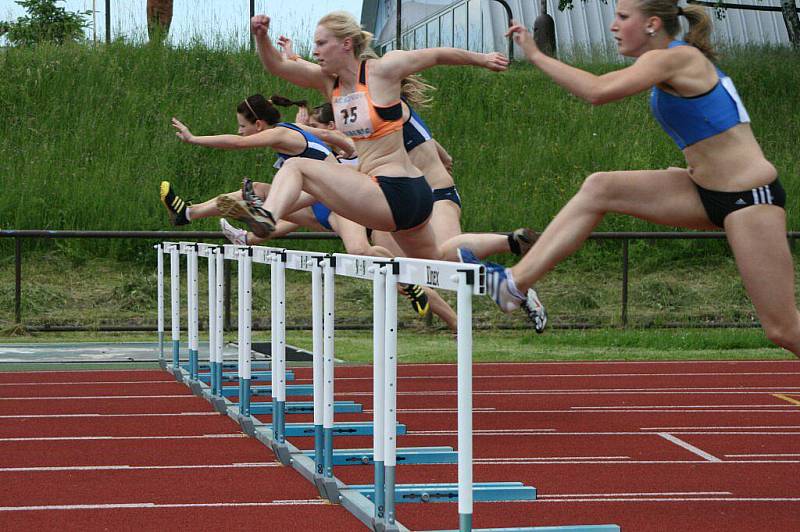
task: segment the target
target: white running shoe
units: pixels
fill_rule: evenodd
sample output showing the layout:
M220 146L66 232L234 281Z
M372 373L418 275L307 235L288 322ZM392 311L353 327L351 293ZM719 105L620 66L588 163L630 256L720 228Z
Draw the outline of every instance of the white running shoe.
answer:
M526 300L520 305L526 313L529 319L533 322L535 332L541 334L545 330L547 322L547 315L546 310L539 298L536 292L533 288L528 288Z
M517 309L523 303L523 299L517 297L510 292L508 288L508 282L506 268L502 265L486 261L480 261L469 248L458 247L457 252L460 261L464 263L479 264L483 264L486 269L486 280L488 293L504 313L510 313Z
M237 228L228 223L225 218L220 218L220 226L225 238L235 245L247 245L247 231L242 229Z

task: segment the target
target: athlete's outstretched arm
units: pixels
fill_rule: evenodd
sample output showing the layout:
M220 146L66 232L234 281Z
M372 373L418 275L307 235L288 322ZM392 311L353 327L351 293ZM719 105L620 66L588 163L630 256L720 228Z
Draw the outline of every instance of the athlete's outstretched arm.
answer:
M256 15L251 20L251 30L255 38L259 56L265 69L272 74L300 87L317 89L327 97L326 90L326 84L329 78L323 73L318 65L304 61L293 61L286 58L272 43L268 34L270 19L267 15Z
M330 146L337 148L347 157L352 157L356 151L354 142L348 137L339 131L308 126L303 123L295 123L304 130L312 134Z
M599 76L566 64L541 52L538 48L530 32L523 26L513 20L506 36L512 35L514 40L523 50L528 60L559 85L576 96L594 105L599 105L615 101L644 91L661 82L671 78L684 62L678 55L669 50L651 50L641 55L632 66Z
M246 136L227 134L203 136L196 136L182 123L177 118L172 118L172 125L177 130L176 135L181 141L191 144L230 150L256 148L269 148L293 152L302 149L302 142L297 141L289 136L281 129L270 129Z
M373 72L378 71L385 79L398 81L411 75L431 67L439 65L458 65L483 67L493 71L503 71L507 70L509 62L505 55L495 52L485 54L456 48L430 48L410 51L399 50L390 51L371 66Z

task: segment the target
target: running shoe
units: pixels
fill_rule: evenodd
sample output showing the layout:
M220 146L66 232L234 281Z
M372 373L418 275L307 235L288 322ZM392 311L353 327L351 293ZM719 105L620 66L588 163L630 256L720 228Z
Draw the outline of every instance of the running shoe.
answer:
M166 181L162 181L160 185L160 198L167 210L171 224L175 226L188 225L190 222L186 215L188 205L180 196L176 195L170 182Z
M242 229L237 228L231 225L225 218L220 218L220 226L225 238L233 244L244 246L248 245L247 240L247 231Z
M245 202L261 207L263 206L263 200L256 195L254 188L253 182L249 178L245 177L242 183L242 196Z
M421 318L427 315L430 309L428 298L421 286L409 284L401 285L400 291L403 295L410 300L412 307Z
M526 295L526 300L521 305L522 308L526 313L528 317L534 325L534 329L536 333L540 334L544 332L547 322L547 313L545 308L539 298L536 292L533 288L529 288Z
M486 269L486 280L488 293L503 312L509 313L520 307L524 299L516 296L511 293L508 288L508 279L505 266L486 261L480 261L470 249L459 247L457 250L459 260L464 263L477 264L483 264Z
M237 200L230 195L221 195L216 198L216 206L222 216L231 217L247 224L256 235L263 238L268 238L275 228L275 221L271 214L261 207L241 200Z
M530 250L536 240L537 236L530 228L519 228L511 233L511 237L516 244L515 254L523 256ZM520 253L516 253L517 249Z

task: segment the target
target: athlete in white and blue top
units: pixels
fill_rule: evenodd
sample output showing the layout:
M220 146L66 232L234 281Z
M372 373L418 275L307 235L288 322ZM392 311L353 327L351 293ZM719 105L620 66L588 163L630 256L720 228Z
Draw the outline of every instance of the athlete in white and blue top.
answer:
M333 165L338 164L336 158L324 142L309 132L293 124L280 121L280 113L275 105L285 105L288 100L277 95L268 100L258 93L242 101L237 108L238 135L229 134L202 136L196 136L180 121L173 117L172 122L179 139L187 143L223 149L271 148L279 156L275 167L279 167L287 160L295 157L324 161ZM230 216L246 222L256 231L259 226L253 220L249 211L243 203L241 190L221 195L199 204L190 206L175 193L170 182L164 180L161 184L161 198L174 225L186 225L192 220L215 216ZM296 202L293 210L301 209L312 205L316 200L308 194L302 193ZM254 183L254 193L262 198L267 195L270 185L266 183Z
M630 215L658 224L697 229L724 228L746 289L769 339L800 357L800 319L795 302L794 270L786 236L785 195L777 179L776 169L765 157L754 136L746 112L732 82L711 62L710 19L700 6L677 7L675 0L619 0L611 29L621 54L636 59L632 66L597 76L544 55L537 47L528 30L514 22L509 31L530 62L568 92L595 105L616 101L653 88L653 113L682 151L688 167L659 170L597 172L589 176L575 195L548 226L527 255L512 269L490 266L491 290L496 302L507 312L519 305L522 292L577 249L609 211ZM676 41L682 16L690 23L683 41Z

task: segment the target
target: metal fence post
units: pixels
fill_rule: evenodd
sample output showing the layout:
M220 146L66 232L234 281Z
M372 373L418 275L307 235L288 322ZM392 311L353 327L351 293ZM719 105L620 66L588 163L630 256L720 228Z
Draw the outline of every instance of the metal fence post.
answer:
M628 317L627 313L628 309L628 283L629 261L629 239L623 239L622 256L622 301L621 320L623 327L627 326L628 321Z
M22 251L22 238L15 238L15 322L18 326L22 323L21 316L21 273Z
M105 16L106 44L109 44L111 41L111 0L105 0Z

